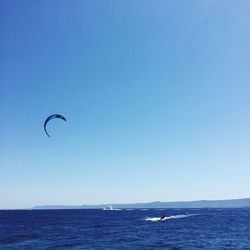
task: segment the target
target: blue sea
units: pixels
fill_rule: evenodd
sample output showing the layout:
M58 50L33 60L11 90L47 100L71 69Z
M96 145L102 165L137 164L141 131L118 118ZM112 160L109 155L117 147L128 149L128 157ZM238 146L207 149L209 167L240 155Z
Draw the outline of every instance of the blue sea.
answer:
M107 211L99 210L10 210L4 210L0 211L0 249L67 249L176 249L250 249L250 208L242 208L240 209L176 209L122 210ZM159 217L164 214L167 217L163 220L159 222Z

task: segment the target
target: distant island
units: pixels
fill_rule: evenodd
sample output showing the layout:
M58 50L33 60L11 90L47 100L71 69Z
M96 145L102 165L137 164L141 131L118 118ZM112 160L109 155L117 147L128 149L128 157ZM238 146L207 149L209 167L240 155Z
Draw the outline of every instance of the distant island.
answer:
M114 208L117 209L139 209L148 208L146 209L155 208L235 208L250 207L250 198L244 198L242 199L219 200L206 200L188 201L166 202L157 201L153 202L145 203L118 204L110 204L88 205L81 205L77 206L67 205L52 205L36 206L31 209L89 209L101 209L110 205Z

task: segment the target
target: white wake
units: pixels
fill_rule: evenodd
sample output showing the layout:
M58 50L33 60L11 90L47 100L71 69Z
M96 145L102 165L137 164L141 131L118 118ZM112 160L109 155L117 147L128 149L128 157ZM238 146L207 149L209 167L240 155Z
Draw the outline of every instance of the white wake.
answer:
M149 221L153 221L151 222L159 221L163 221L173 219L177 219L186 218L194 215L196 214L183 214L179 215L167 216L161 220L161 217L148 217L144 220Z

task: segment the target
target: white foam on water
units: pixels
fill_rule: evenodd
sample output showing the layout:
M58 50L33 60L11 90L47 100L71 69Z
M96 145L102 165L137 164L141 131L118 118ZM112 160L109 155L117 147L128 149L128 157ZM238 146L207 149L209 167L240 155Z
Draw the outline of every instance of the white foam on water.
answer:
M150 217L152 218L149 217L144 220L149 221L153 221L151 222L158 221L162 221L167 219L167 217L165 217L165 218L161 220L161 217Z
M178 215L168 216L166 217L161 220L161 217L148 217L144 220L149 221L153 221L151 222L159 221L163 221L171 219L179 219L189 217L194 215L196 214L180 214L182 215Z

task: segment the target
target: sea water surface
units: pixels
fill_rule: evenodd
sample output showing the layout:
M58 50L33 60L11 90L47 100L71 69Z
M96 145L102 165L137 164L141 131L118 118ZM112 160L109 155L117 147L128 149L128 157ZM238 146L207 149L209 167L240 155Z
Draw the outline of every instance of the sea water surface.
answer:
M5 210L0 211L0 249L93 249L201 249L250 249L250 208L242 208L240 209L166 209L122 210L106 211L94 209L90 210ZM159 221L159 217L163 214L167 216L163 221Z

